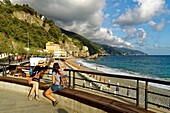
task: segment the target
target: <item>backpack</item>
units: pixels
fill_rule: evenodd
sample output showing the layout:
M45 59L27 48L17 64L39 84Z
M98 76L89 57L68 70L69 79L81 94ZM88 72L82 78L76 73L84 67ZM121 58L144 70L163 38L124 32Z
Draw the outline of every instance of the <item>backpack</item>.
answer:
M30 76L34 75L33 74L33 70L34 69L30 68L29 73Z
M31 67L29 71L30 77L31 77L35 76L37 72L34 66L32 69Z

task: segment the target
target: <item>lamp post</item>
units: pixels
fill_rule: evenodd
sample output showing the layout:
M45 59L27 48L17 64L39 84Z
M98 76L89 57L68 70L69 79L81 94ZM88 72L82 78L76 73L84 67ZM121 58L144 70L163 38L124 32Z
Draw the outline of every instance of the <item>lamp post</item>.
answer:
M27 38L27 47L28 47L27 51L27 55L28 55L29 47L29 33L28 32L23 34L26 34Z
M27 40L28 43L28 50L29 48L29 33L27 31L27 35L28 41Z

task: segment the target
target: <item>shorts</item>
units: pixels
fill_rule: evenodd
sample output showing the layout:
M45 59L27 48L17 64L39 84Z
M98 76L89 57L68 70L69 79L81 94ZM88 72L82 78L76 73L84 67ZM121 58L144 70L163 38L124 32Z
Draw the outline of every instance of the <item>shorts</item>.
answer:
M55 91L63 90L65 88L62 86L58 85L55 85L51 86L52 93L53 92L57 92Z

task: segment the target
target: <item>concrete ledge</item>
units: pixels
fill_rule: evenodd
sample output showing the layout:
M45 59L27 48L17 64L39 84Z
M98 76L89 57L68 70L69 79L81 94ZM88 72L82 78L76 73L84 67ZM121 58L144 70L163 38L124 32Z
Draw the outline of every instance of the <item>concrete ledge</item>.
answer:
M94 113L105 113L103 112L118 113L126 112L129 113L150 113L150 111L147 111L143 109L135 107L136 106L129 105L115 100L104 97L103 97L89 93L78 90L72 89L65 89L56 93L57 95L54 94L60 101L61 104L66 107L73 110L78 113L89 113L87 112ZM4 77L0 76L0 81L4 81L2 82L0 82L0 87L7 88L9 87L9 89L19 90L21 92L29 93L30 87L27 82L27 79L19 78ZM42 92L48 88L49 86L45 83L40 83L40 87L39 88L41 91ZM22 85L20 88L16 89L16 87L14 84ZM42 97L45 100L50 102L49 100L42 96ZM10 84L13 84L9 86L7 86ZM6 83L7 81L7 85Z

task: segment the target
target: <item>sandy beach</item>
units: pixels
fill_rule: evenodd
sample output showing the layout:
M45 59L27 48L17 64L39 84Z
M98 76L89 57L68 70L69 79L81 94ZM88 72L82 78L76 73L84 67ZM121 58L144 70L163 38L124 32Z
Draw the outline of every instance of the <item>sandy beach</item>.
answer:
M119 94L127 96L127 89L129 88L120 88L119 86L119 91L116 91L116 86L111 86L109 92L112 92L113 94L108 94L97 91L95 91L88 89L82 88L82 90L89 91L93 93L102 94L105 96L114 98L124 102L127 102L135 105L135 101L134 100L130 100L125 98L121 98L117 96L115 96L114 93L119 93ZM110 83L116 85L118 82L120 86L124 86L129 87L129 86L132 88L136 88L136 81L132 80L118 78L112 77L103 77L99 78L102 79L102 82L110 80ZM168 106L170 105L170 98L166 97L158 96L151 94L149 94L148 97L148 101L156 103L161 105ZM73 58L74 59L69 59L65 62L64 62L67 67L65 68L70 68L70 67L74 69L81 70L92 71L101 72L97 70L93 70L89 68L85 67L81 65L81 67L78 63L74 63L78 60ZM142 82L140 82L139 85L139 105L140 107L144 107L145 101L145 84ZM170 90L160 88L149 85L149 86L148 90L163 94L170 95ZM156 112L163 112L165 113L170 112L169 110L155 106L148 104L148 108L153 110ZM96 80L96 76L94 79L93 76L89 77L89 75L85 74L81 74L81 76L78 74L76 74L76 77L80 78L85 77L86 79L87 75L91 80ZM129 93L130 97L136 98L136 91L132 90L129 90ZM83 81L77 80L76 83L82 85L83 83ZM86 81L86 85L89 87L90 87L89 84L91 83L87 82ZM97 82L98 81L100 81L98 76ZM103 89L103 90L107 90L108 91L107 89ZM108 85L103 85L106 86Z

